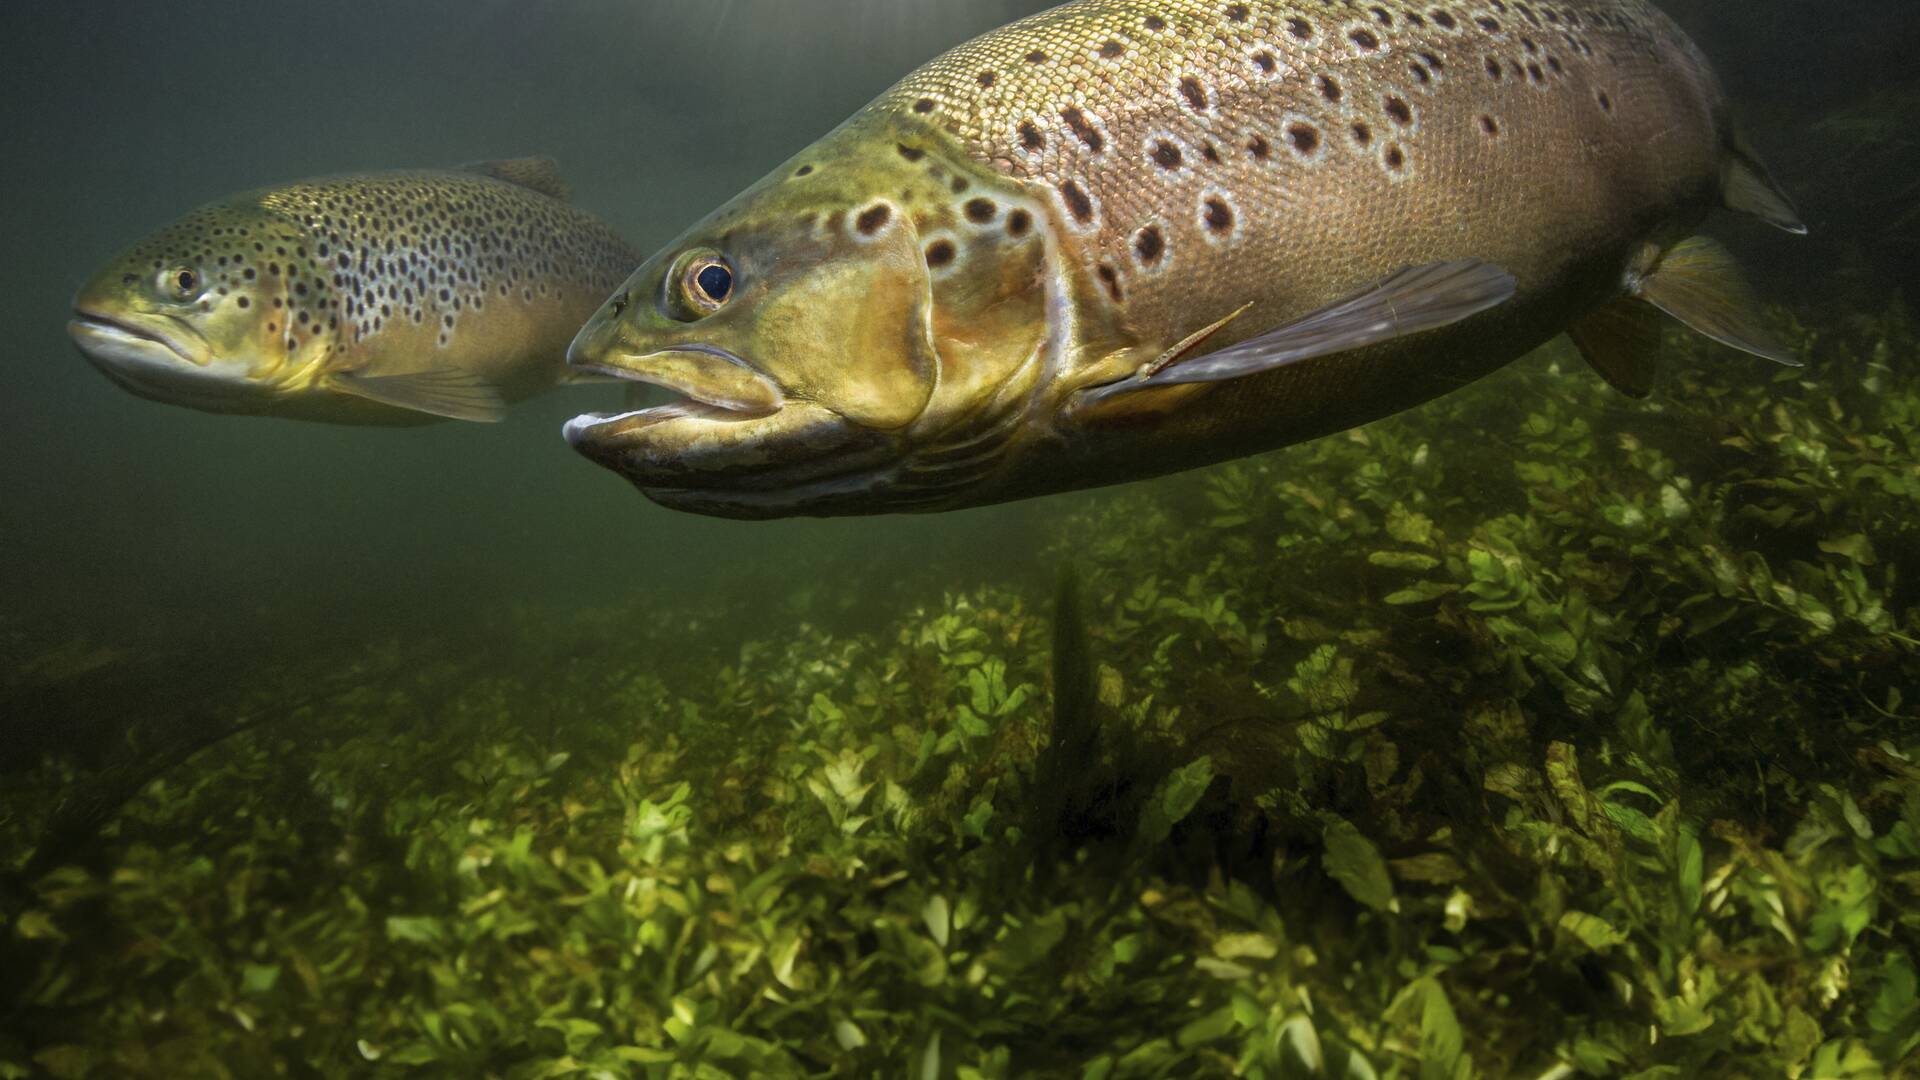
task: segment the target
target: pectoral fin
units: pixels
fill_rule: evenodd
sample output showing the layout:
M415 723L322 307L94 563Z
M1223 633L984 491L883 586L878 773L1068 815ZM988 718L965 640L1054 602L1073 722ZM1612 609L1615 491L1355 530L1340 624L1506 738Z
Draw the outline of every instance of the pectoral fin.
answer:
M1652 391L1662 343L1662 318L1659 310L1630 296L1613 302L1586 316L1568 333L1586 360L1616 389L1634 398L1646 398Z
M419 372L380 376L349 373L333 377L332 385L342 392L396 407L454 419L494 423L502 418L504 403L495 389L478 376L458 369L437 368Z
M1405 268L1359 292L1279 328L1230 347L1192 357L1181 355L1146 366L1137 376L1086 391L1082 402L1087 406L1114 395L1186 384L1220 382L1269 371L1305 360L1346 352L1456 323L1507 301L1516 289L1515 278L1499 267L1474 258Z
M1713 240L1695 236L1671 248L1651 271L1630 282L1632 294L1656 307L1694 331L1729 346L1787 366L1801 367L1803 363L1776 340L1766 326L1763 310L1731 254Z

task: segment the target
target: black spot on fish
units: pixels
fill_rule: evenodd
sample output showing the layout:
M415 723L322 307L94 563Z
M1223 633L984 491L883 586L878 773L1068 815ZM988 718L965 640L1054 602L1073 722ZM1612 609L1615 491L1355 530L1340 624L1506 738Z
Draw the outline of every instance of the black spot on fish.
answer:
M1373 137L1372 129L1365 121L1355 121L1351 129L1355 142L1362 147L1369 145Z
M936 102L930 98L921 98L914 103L913 108L914 112L922 114L931 113L936 107Z
M1045 144L1044 137L1037 125L1030 120L1020 122L1018 129L1021 146L1031 152L1037 152L1043 149Z
M1256 160L1263 161L1270 159L1272 149L1271 144L1264 136L1256 134L1250 140L1248 146L1249 151Z
M1344 93L1342 86L1338 81L1327 75L1316 76L1316 83L1322 96L1329 102L1338 103L1342 100Z
M1100 46L1099 56L1105 59L1115 59L1123 56L1126 50L1124 45L1116 40L1109 39Z
M1277 60L1271 52L1263 50L1252 54L1251 60L1262 73L1270 75L1277 70Z
M1385 151L1384 160L1389 169L1395 171L1402 169L1405 163L1405 154L1399 146L1391 146Z
M1302 155L1311 155L1318 149L1321 139L1319 130L1311 125L1304 123L1293 123L1286 128L1286 137L1291 146Z
M1500 23L1495 19L1490 17L1482 16L1475 19L1476 24L1484 31L1490 33L1498 33L1501 29Z
M1134 239L1134 250L1140 262L1149 266L1158 264L1165 251L1165 242L1163 234L1158 226L1149 225L1139 230Z
M1167 25L1165 20L1161 17L1157 15L1149 15L1144 18L1143 24L1148 30L1157 32L1165 29Z
M1302 41L1309 41L1315 34L1312 26L1306 19L1295 16L1287 19L1287 30L1295 38Z
M1150 148L1149 152L1155 163L1164 169L1171 170L1179 168L1183 161L1183 155L1178 145L1166 140L1157 140Z
M1240 23L1246 22L1251 13L1248 5L1241 3L1228 4L1224 11L1229 22Z
M1351 31L1348 36L1355 46L1363 51L1370 52L1375 51L1380 48L1381 43L1379 37L1370 30L1362 28Z
M1104 136L1090 124L1082 110L1074 106L1070 106L1061 112L1061 117L1068 127L1086 146L1091 153L1099 154L1104 150L1105 144Z
M1122 301L1123 295L1117 271L1110 265L1102 263L1097 269L1097 274L1106 287L1111 299L1117 303Z
M1385 100L1384 108L1389 117L1402 126L1411 125L1413 118L1412 110L1406 101L1398 97L1390 97Z
M1489 76L1495 81L1500 81L1504 76L1504 70L1499 60L1493 57L1486 57L1485 68Z
M897 144L896 148L901 157L910 162L917 162L923 159L926 155L924 150L904 144Z
M884 227L891 217L891 208L885 204L877 204L861 212L856 219L856 229L864 235L872 235Z
M993 86L997 81L998 76L994 70L988 69L980 72L977 77L978 84L983 88L988 88Z
M1045 52L1040 50L1034 50L1025 55L1025 59L1029 64L1036 65L1045 64L1049 58Z
M810 175L814 170L814 165L804 165L797 169L793 175L796 177L804 177Z
M1603 110L1609 112L1613 112L1613 102L1608 92L1604 90L1597 91L1597 99L1598 103Z
M1380 25L1390 28L1393 24L1393 16L1385 8L1377 6L1369 7L1369 11Z
M1484 134L1490 137L1498 137L1500 133L1500 127L1497 120L1489 115L1481 115L1479 119L1479 124Z
M968 220L976 224L988 224L997 216L997 206L992 200L984 198L975 198L965 204L964 213Z
M237 297L237 303L240 308L246 308L250 307L250 301L248 297L244 296Z
M1178 87L1181 95L1192 109L1202 113L1208 109L1208 100L1205 88L1197 79L1191 76L1183 76L1179 81Z
M1221 164L1221 158L1217 150L1213 144L1208 143L1203 145L1202 150L1202 155L1209 163L1216 164Z
M1090 197L1077 181L1069 179L1058 186L1070 214L1082 225L1090 224L1094 219L1094 207Z
M1009 235L1015 238L1020 238L1027 234L1032 226L1032 218L1028 211L1021 209L1016 209L1008 215L1006 227Z
M1226 201L1216 196L1209 196L1203 202L1203 218L1208 228L1216 234L1224 234L1232 230L1234 222L1233 211Z
M925 253L926 260L929 266L937 268L945 266L953 262L956 256L956 250L954 245L950 240L941 239L935 241L927 246Z

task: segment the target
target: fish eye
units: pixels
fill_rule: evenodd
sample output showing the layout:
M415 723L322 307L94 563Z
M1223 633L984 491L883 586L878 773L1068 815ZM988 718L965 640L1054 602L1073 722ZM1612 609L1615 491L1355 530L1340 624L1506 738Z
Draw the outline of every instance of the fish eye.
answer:
M694 283L704 298L716 304L724 303L732 291L732 271L722 263L711 263L701 268L694 278Z
M670 280L668 311L677 321L694 321L716 312L730 299L736 284L734 271L725 258L711 252L698 252L682 258L679 269Z
M199 294L201 284L198 274L191 268L182 267L167 271L162 277L163 287L178 299L190 299Z

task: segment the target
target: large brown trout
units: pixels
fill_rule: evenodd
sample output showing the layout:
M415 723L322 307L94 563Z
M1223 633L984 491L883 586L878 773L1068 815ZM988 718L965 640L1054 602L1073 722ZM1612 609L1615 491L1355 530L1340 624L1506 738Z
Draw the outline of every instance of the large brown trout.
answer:
M547 159L519 159L446 170L338 176L249 192L202 208L144 239L100 271L79 293L68 331L84 355L113 381L139 396L214 412L262 414L351 423L408 424L447 418L495 420L504 406L574 377L563 362L569 337L641 259L610 228L564 202L565 190Z
M1370 3L1337 0L1078 0L973 40L925 66L644 264L574 340L569 360L582 369L666 386L684 399L634 413L580 416L566 426L572 444L667 506L736 517L947 509L1162 474L1325 435L1399 411L1480 378L1566 330L1609 382L1636 396L1650 391L1661 311L1718 340L1784 362L1725 252L1692 233L1713 206L1726 205L1805 231L1734 128L1707 60L1670 20L1643 1Z

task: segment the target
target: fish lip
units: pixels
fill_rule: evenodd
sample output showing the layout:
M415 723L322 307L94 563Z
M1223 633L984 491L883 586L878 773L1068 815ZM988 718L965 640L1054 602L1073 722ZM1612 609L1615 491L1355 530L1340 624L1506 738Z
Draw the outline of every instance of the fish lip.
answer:
M201 348L193 349L179 336L164 333L157 329L86 307L75 307L68 325L69 336L79 340L82 334L96 334L113 338L142 340L163 346L182 360L196 367L206 367L211 361L210 351L200 341Z
M616 413L585 413L568 420L563 430L568 442L578 448L591 434L624 434L642 427L679 419L693 419L717 422L740 422L772 416L787 404L777 385L740 356L722 347L703 343L689 343L618 359L572 363L577 370L660 387L681 396L677 400L653 407ZM751 385L765 392L761 400L750 400L723 390L673 366L648 366L648 362L688 354L716 359L730 365L751 378ZM600 431L618 424L618 430Z

